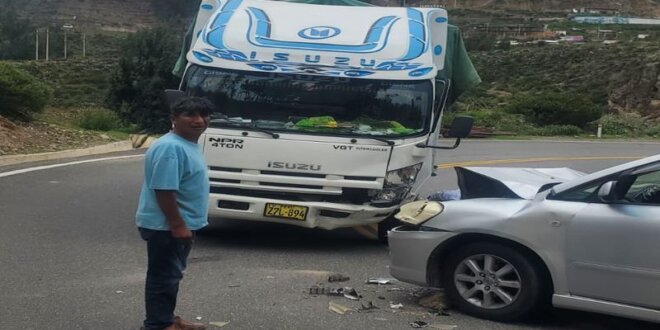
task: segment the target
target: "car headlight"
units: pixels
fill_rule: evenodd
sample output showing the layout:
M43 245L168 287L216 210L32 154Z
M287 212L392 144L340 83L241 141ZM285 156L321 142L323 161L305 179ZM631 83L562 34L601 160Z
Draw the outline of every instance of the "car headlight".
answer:
M408 194L412 188L416 180L418 173L422 167L422 163L421 163L391 171L388 171L385 178L383 189L377 192L371 201L372 205L384 207L395 205L402 201Z
M424 223L442 212L444 208L444 205L434 201L422 200L405 204L395 216L395 218L405 223L418 226Z

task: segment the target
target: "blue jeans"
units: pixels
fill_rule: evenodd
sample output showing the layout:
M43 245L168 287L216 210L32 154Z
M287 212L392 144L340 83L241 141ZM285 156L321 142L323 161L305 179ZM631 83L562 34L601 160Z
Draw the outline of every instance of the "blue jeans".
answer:
M170 231L162 231L138 228L142 238L147 242L148 262L148 269L146 278L145 295L146 318L144 324L144 330L161 330L171 325L174 321L174 312L176 305L179 283L183 276L187 261L192 245L192 240L188 241L177 240L173 238Z

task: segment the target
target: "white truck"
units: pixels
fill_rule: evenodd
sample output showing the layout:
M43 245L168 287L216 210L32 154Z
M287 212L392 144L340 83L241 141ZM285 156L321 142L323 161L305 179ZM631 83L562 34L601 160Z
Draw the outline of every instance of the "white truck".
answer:
M211 187L209 217L275 222L307 227L329 229L375 224L389 218L402 204L418 198L417 191L434 172L434 148L454 149L469 132L472 122L468 119L455 122L449 135L458 139L452 147L437 147L443 110L448 93L449 80L437 78L437 71L444 69L447 34L447 13L444 9L424 8L361 7L328 6L261 0L204 0L200 5L187 58L188 62L178 93L209 98L216 107L208 129L199 140L209 167Z

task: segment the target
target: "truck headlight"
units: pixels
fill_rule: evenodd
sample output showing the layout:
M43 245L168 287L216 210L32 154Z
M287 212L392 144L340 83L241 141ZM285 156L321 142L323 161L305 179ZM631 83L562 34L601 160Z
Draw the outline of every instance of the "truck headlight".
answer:
M418 226L424 223L442 212L444 208L443 204L437 202L425 200L420 200L403 205L400 210L395 216L395 218L405 223Z
M386 207L395 205L402 201L408 194L412 188L416 180L418 173L422 167L422 163L387 172L384 182L383 189L377 192L371 201L371 204L375 206Z

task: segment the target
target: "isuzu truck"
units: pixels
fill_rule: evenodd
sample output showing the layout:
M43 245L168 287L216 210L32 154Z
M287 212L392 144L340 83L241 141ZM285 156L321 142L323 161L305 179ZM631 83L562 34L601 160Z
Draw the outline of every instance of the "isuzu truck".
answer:
M199 141L209 167L210 187L210 217L285 223L312 228L330 229L375 224L391 217L402 204L418 198L418 190L432 175L436 161L434 152L436 148L454 148L470 130L470 120L455 122L449 135L458 138L454 146L438 146L443 112L451 82L437 74L444 69L447 44L447 13L444 9L430 8L359 7L317 5L261 0L203 0L197 15L187 56L187 64L180 88L185 94L209 98L216 107L207 130Z

